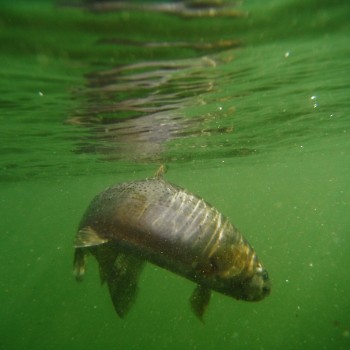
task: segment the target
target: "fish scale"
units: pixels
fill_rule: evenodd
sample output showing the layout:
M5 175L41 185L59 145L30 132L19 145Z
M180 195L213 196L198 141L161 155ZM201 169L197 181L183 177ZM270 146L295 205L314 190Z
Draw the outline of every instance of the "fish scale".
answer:
M171 184L163 179L162 170L153 178L114 185L95 197L81 220L75 242L75 254L74 265L77 279L81 280L85 272L86 256L93 254L99 263L102 282L107 282L114 307L117 313L122 317L129 311L136 297L138 287L138 280L146 261L150 262L195 282L197 286L191 298L192 309L201 320L213 290L240 300L255 301L261 300L270 293L270 282L266 271L263 267L254 250L238 230L216 209L201 198L176 185Z

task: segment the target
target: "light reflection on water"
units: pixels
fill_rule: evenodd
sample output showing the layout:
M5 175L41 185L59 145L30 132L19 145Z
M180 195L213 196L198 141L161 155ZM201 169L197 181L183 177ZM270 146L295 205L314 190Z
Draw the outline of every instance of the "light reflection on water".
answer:
M200 18L188 20L175 16L127 11L121 15L89 12L58 7L21 5L11 10L4 5L1 12L0 99L1 142L0 177L3 185L1 191L1 298L4 317L0 318L1 346L10 349L32 348L45 350L54 348L185 349L282 349L349 349L349 281L347 273L349 237L349 75L349 6L347 1L295 0L250 1L243 2L239 9L251 6L248 18ZM105 288L99 286L97 264L89 264L89 273L83 285L77 285L71 274L73 237L81 215L95 194L114 183L152 176L160 160L169 165L168 180L187 188L212 203L234 222L254 244L273 278L273 292L266 302L248 305L215 295L204 326L193 319L187 305L194 286L164 270L147 266L135 308L124 321L116 318ZM237 39L245 44L237 47Z
M322 36L304 40L268 40L272 29L261 26L269 11L240 18L203 17L189 20L159 13L153 8L146 12L131 10L120 14L111 10L98 14L91 7L95 2L89 2L90 12L85 12L83 8L58 7L57 14L64 18L71 36L69 42L85 42L75 50L63 48L65 34L58 26L48 37L62 37L45 50L48 43L47 38L32 31L33 37L38 42L34 58L23 60L22 50L16 60L8 53L3 65L6 69L2 86L2 117L7 127L3 137L1 179L44 177L56 174L72 174L109 172L109 164L120 161L135 168L146 163L203 161L219 158L246 157L291 149L308 150L307 143L320 141L329 136L346 135L349 127L345 117L348 113L347 50L347 40L342 36ZM333 13L327 14L327 22L322 26L321 8L314 20L321 34L329 24ZM205 5L184 4L200 10L212 6L222 7L222 2L210 2ZM50 54L50 50L64 50L63 59ZM12 14L11 22L22 28L16 14ZM67 75L68 65L77 73L76 77ZM284 19L279 18L275 28L281 28ZM29 35L25 47L33 47ZM235 9L244 12L245 6L236 5ZM7 63L14 61L17 70ZM102 6L112 6L112 1ZM50 11L42 16L49 17Z
M216 82L219 78L216 67L222 62L218 59L205 56L200 58L141 62L104 71L95 72L87 75L87 87L83 94L84 106L77 114L68 118L65 123L88 127L91 133L87 143L81 142L76 152L99 153L104 154L104 159L124 159L136 161L147 161L163 160L162 152L165 143L173 139L186 137L186 135L196 136L211 132L223 132L221 128L209 130L205 128L204 123L210 116L198 116L186 119L185 109L200 104L204 106L207 102L199 97L203 94L209 94L217 89ZM224 132L230 132L228 127Z

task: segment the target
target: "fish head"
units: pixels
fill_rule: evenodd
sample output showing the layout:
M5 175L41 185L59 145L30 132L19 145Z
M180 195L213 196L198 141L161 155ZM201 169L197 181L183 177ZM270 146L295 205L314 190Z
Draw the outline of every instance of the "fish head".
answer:
M261 300L270 294L271 288L271 282L269 278L267 270L258 262L257 267L252 275L247 278L243 278L240 282L239 291L239 299L250 301L257 301Z
M259 301L263 299L270 294L271 288L271 283L268 274L267 270L259 264L257 269L252 273L247 274L246 271L239 275L228 277L224 277L216 278L214 284L212 284L212 289L234 298L238 300L251 301Z
M267 271L260 262L257 262L253 272L247 275L242 275L237 278L232 280L231 290L233 291L233 296L238 299L249 301L258 301L263 299L270 294L271 290L271 282Z
M215 266L215 272L216 276L214 289L225 294L240 300L253 301L257 301L261 300L270 294L271 288L271 282L267 271L263 266L253 249L246 241L242 240L244 244L238 245L232 245L230 248L220 252L211 258L212 265Z

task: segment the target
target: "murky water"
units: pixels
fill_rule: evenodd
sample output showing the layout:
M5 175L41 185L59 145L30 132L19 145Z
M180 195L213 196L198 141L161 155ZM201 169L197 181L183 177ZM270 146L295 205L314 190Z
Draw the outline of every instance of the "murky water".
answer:
M188 9L166 14L151 8L138 10L128 8L115 12L43 1L0 6L0 80L1 155L0 166L2 244L0 249L1 349L33 349L117 347L121 349L209 349L215 348L264 349L348 349L350 345L349 291L350 283L346 269L349 259L350 141L349 26L350 7L346 1L246 1L224 15L188 17ZM115 315L106 287L99 284L97 265L91 258L84 283L76 284L72 274L73 239L81 216L95 194L112 184L151 176L161 162L169 165L167 179L202 196L230 218L254 246L269 272L273 285L271 296L257 303L242 302L214 293L202 325L191 312L188 302L195 284L149 264L142 275L139 296L129 315L123 321Z

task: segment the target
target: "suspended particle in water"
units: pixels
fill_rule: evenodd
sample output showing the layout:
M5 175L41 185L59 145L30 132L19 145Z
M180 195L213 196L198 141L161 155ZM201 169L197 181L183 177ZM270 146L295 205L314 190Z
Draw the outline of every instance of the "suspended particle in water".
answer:
M310 98L310 100L314 102L313 105L314 108L317 108L319 105L317 101L316 103L317 96L316 95L312 95Z

